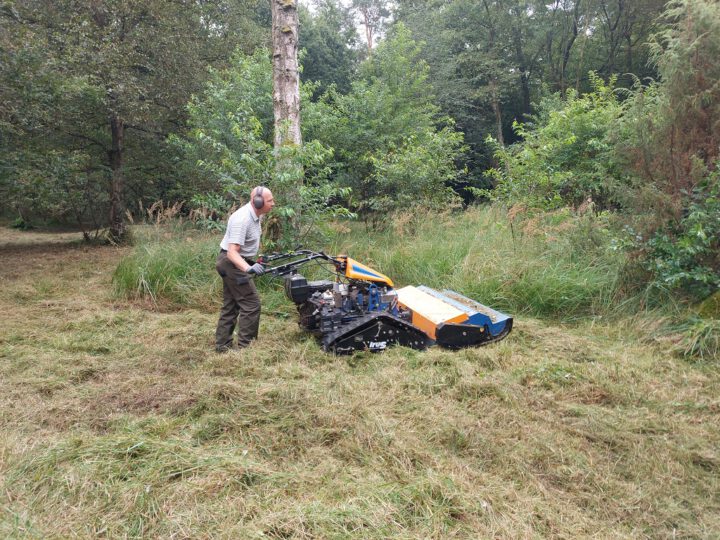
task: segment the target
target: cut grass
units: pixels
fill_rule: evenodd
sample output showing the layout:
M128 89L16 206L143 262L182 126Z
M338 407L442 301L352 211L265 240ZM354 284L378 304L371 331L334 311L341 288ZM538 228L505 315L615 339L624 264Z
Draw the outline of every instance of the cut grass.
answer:
M346 359L328 356L288 317L293 307L266 290L260 340L246 350L219 355L211 351L218 304L206 309L150 310L113 298L110 275L126 249L59 247L48 250L4 249L0 278L0 430L0 533L3 537L302 538L581 538L712 538L720 535L720 377L711 363L692 364L669 355L663 347L635 339L627 324L579 323L569 327L520 316L514 332L499 345L456 352L433 349L422 353L397 347L381 355L359 354ZM383 249L367 245L365 253L384 271Z

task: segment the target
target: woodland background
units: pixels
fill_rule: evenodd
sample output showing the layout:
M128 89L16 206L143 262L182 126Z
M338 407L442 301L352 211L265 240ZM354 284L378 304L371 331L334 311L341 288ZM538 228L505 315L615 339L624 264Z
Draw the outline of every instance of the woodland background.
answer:
M720 6L712 0L660 0L454 1L356 0L348 4L326 1L300 6L302 144L273 150L269 4L253 0L45 1L4 1L0 10L0 187L3 216L20 228L52 223L81 227L87 240L100 236L124 242L122 225L166 208L204 228L221 228L225 217L255 184L267 184L279 193L279 210L269 224L268 249L317 240L322 224L334 219L357 218L376 231L392 223L397 212L433 211L494 202L512 210L507 220L533 221L543 215L589 213L608 246L627 253L631 280L702 301L720 286L720 207L717 157L720 146ZM291 161L299 166L281 172L277 163Z

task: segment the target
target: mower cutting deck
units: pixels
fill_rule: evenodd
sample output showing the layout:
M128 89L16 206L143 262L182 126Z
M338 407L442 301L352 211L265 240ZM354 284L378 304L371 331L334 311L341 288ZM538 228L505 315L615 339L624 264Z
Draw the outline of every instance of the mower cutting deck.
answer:
M266 274L284 277L286 294L296 305L300 316L299 324L305 329L317 336L324 350L338 354L345 354L360 350L381 351L392 345L400 345L421 350L435 344L452 349L483 345L504 339L512 329L514 319L451 290L438 291L424 286L408 286L396 290L391 279L383 274L346 256L329 256L324 253L301 250L289 253L266 256L259 259L266 269ZM309 281L297 272L297 268L315 262L331 266L335 280Z

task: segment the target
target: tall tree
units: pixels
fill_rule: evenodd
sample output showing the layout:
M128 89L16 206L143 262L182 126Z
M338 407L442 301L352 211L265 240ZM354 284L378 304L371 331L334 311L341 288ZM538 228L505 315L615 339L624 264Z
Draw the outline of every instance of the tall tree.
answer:
M393 18L408 25L416 39L424 39L423 55L430 68L429 77L443 111L455 119L472 150L468 164L477 184L485 182L483 171L493 160L485 141L488 134L501 142L514 142L519 136L510 129L514 120L522 121L537 110L534 105L547 93L566 90L574 87L580 92L592 90L588 72L593 69L606 78L616 71L633 72L642 77L654 74L654 69L646 67L647 51L643 48L664 0L549 0L397 0ZM632 77L620 79L625 86L632 84Z
M453 129L452 122L440 114L428 82L428 66L420 57L420 48L403 24L395 25L372 55L361 64L358 80L354 81L350 92L344 95L331 91L318 102L308 105L306 133L334 148L337 165L336 178L339 183L352 189L351 209L360 213L367 223L377 224L386 219L394 209L406 209L421 201L425 204L449 202L453 197L448 185L454 185L460 175L455 162L463 151L462 135Z
M276 149L288 144L299 146L302 142L300 126L300 103L298 49L298 40L299 24L296 0L271 0L272 18L273 76L273 97L275 124L274 144Z
M545 49L546 62L553 81L553 86L558 88L563 94L568 86L568 70L570 63L572 51L582 27L582 11L590 0L556 0L551 4L546 6L549 19L546 32Z
M365 30L366 45L369 53L373 50L377 36L383 29L388 18L391 14L389 9L387 0L352 0L352 8L359 14L361 23Z

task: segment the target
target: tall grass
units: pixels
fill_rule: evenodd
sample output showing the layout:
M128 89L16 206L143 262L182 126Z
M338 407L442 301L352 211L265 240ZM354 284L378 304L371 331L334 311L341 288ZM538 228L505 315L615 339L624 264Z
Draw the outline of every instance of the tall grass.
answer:
M158 306L182 306L214 311L219 305L222 287L221 281L215 270L215 263L219 250L220 234L211 235L168 225L135 228L134 235L136 244L132 252L121 260L114 273L112 280L115 293L120 297L134 300L149 301ZM283 302L280 287L266 280L257 280L258 287L269 294L264 303L265 310L277 311Z
M337 234L324 249L330 253L345 253L390 276L398 286L422 284L437 288L450 288L488 305L511 313L558 318L568 320L587 316L604 315L627 309L628 297L620 293L625 255L610 249L609 237L598 232L603 228L590 217L551 216L554 221L520 226L502 208L477 208L455 214L398 216L394 226L383 232L369 232L357 222ZM219 238L204 237L188 241L183 235L167 238L155 235L140 240L134 252L122 261L115 272L114 281L117 292L127 297L148 298L155 302L201 306L216 305L220 283L213 271ZM268 287L268 279L259 279L260 287Z
M570 217L559 226L549 226L530 231L514 227L506 211L499 208L475 208L459 214L412 216L403 227L396 227L379 235L353 234L337 239L338 247L370 260L378 269L391 276L397 285L424 284L432 287L453 289L486 304L517 314L569 318L611 312L618 298L624 255L609 249L609 241L587 237L581 223L572 223Z
M136 234L136 246L131 254L122 259L113 274L113 283L116 293L125 298L150 300L155 303L165 303L185 305L204 306L214 305L219 289L219 285L214 268L218 249L219 239L202 236L188 236L179 229L163 235L156 232L152 234Z

